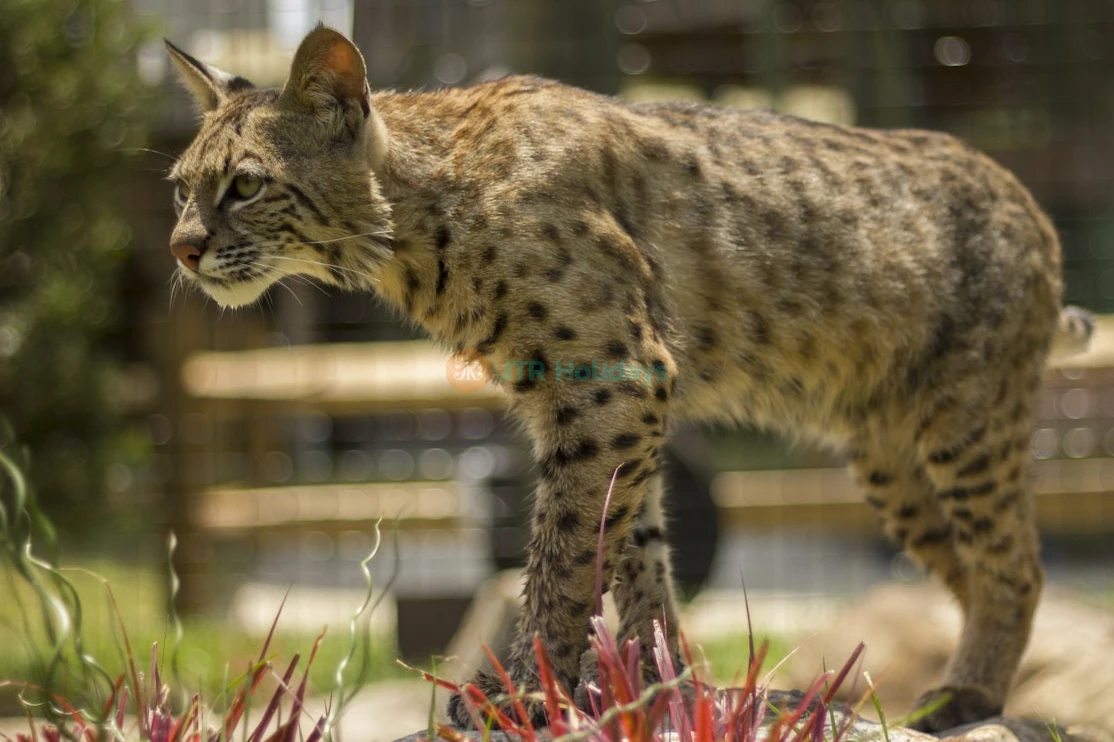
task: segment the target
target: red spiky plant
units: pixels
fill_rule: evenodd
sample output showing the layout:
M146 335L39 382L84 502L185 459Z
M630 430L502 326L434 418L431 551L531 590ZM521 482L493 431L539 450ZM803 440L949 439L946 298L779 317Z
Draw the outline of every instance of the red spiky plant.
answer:
M202 700L195 694L183 710L175 711L170 704L171 688L162 679L159 669L158 646L153 646L149 670L144 678L138 671L130 645L125 649L129 668L117 678L98 714L81 710L60 694L50 694L54 705L63 711L68 723L63 728L49 724L38 727L29 717L29 732L16 734L16 742L59 742L63 739L90 742L112 739L152 742L219 742L232 739L264 678L274 674L274 667L266 655L276 626L272 626L258 660L249 668L226 711L219 718L208 720ZM303 713L308 673L324 634L317 638L296 689L290 684L300 660L300 655L295 654L266 703L263 714L251 730L241 733L248 742L291 742L299 737ZM320 716L304 742L318 742L323 738L326 718ZM286 720L281 719L281 713L286 706ZM129 706L135 717L128 718Z
M640 670L641 648L636 638L620 647L600 617L593 618L594 635L590 643L599 661L598 681L590 693L591 710L578 709L567 690L553 677L543 646L535 639L541 690L530 695L520 691L491 652L487 654L506 689L503 695L491 699L473 684L458 685L423 672L426 679L452 692L461 693L477 731L485 734L496 727L525 742L668 742L673 739L694 742L840 742L855 719L846 715L838 726L832 713L832 700L858 660L865 646L861 644L838 672L823 673L790 709L778 711L768 702L768 679L759 679L768 645L752 653L747 673L738 686L720 690L687 672L676 674L662 630L657 626L653 656L661 681L646 687ZM544 733L533 725L524 705L526 700L544 702L549 724ZM465 732L439 724L437 734L451 742L465 742L471 739ZM686 645L685 654L691 668L692 657Z

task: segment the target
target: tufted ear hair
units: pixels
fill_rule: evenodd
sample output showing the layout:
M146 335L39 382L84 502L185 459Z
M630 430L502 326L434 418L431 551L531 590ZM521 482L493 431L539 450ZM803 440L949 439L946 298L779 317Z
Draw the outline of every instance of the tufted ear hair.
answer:
M319 24L301 43L296 53L280 98L285 104L311 110L319 121L339 123L352 127L357 126L370 115L370 96L364 60L356 46L338 31Z
M234 91L252 88L252 84L245 79L199 61L172 44L169 40L164 39L169 55L183 85L193 97L200 111L204 113L213 110L223 103Z

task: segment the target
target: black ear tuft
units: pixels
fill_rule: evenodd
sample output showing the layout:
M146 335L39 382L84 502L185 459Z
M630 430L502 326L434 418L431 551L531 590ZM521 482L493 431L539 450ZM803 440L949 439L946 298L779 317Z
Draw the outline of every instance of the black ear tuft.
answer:
M164 37L165 45L181 81L193 97L202 112L207 112L216 108L233 93L255 87L249 81L202 62L184 52Z

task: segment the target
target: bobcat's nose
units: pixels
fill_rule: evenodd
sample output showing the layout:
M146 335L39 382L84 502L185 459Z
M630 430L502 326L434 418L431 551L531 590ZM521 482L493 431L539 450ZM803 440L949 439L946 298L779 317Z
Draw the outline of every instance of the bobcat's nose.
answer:
M170 251L178 260L184 266L195 271L198 270L200 258L204 251L203 247L197 245L185 243L171 245Z

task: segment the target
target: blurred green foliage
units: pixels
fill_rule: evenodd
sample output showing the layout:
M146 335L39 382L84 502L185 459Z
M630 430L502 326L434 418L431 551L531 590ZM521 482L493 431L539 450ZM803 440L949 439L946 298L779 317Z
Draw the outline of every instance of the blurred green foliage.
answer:
M123 174L143 142L154 94L136 76L136 48L144 33L131 19L126 0L0 0L0 413L11 421L16 438L31 451L29 476L45 511L66 531L95 524L105 467L120 422L107 400L113 365L106 341L119 319L114 284L131 236L121 213Z

